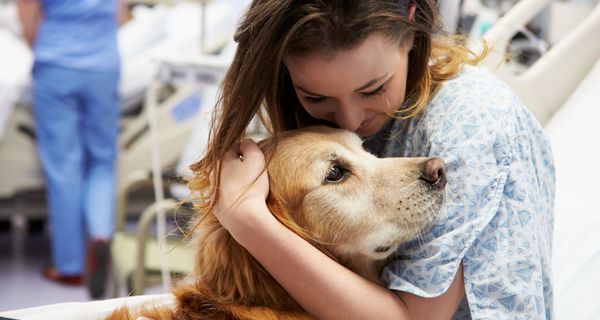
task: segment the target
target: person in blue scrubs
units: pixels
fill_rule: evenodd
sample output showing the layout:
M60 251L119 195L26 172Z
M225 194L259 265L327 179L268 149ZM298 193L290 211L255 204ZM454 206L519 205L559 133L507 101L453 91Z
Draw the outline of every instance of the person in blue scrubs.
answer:
M23 35L33 48L35 58L32 91L37 144L46 183L51 233L52 265L43 269L42 274L47 279L64 284L77 285L87 276L91 297L96 298L103 296L106 279L110 240L113 230L113 221L115 202L115 163L117 152L118 119L119 115L118 84L120 75L120 62L117 44L117 34L120 3L116 0L19 0L18 6L23 28ZM88 258L86 274L86 250Z

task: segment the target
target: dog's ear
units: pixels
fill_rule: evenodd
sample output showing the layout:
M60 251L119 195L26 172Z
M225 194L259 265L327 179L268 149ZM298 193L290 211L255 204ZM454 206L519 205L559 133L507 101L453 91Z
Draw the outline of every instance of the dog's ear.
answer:
M269 160L277 148L278 138L274 137L270 137L272 138L267 138L262 140L257 143L259 147L265 156L268 164Z
M312 234L302 226L303 222L294 220L294 216L302 216L297 214L293 214L289 211L294 209L289 207L281 197L280 198L275 190L271 190L267 200L267 206L269 210L277 219L281 223L289 229L314 246L324 253L330 258L335 261L339 261L327 248L326 244L324 244Z
M293 219L288 212L288 207L278 194L277 191L271 188L269 194L267 198L267 206L269 210L278 220L283 221L293 221Z
M267 199L267 206L270 212L284 225L290 230L304 238L308 238L310 237L306 230L301 226L302 222L294 219L296 215L292 215L290 211L292 208L281 198L277 192L277 190L271 189L269 195Z

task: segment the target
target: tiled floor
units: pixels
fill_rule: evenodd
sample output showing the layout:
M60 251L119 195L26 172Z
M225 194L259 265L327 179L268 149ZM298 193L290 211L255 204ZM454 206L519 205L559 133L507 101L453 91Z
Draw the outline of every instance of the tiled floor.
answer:
M71 301L86 301L90 300L85 286L73 287L59 285L45 280L40 274L41 268L49 263L50 259L48 235L42 230L26 233L20 232L12 232L4 228L0 233L0 287L4 288L0 292L0 311L9 310L40 305Z
M45 224L47 213L43 189L19 193L16 197L9 199L0 199L0 311L4 311L53 303L90 301L86 287L71 287L59 285L45 280L40 273L41 268L50 263L49 237ZM132 225L135 229L136 216L154 200L153 189L149 186L144 186L129 195L127 208L130 215ZM147 289L145 293L160 293L164 290L160 287ZM112 289L109 282L107 286L107 298L112 298ZM122 295L128 294L123 290Z
M6 221L6 214L0 221L0 311L4 311L56 303L90 301L86 286L73 287L56 284L46 280L39 274L43 266L48 265L51 259L50 254L49 236L43 218L44 214L40 214L33 222L26 223L17 219L16 225L29 226L25 228L15 228L14 218L12 228L10 221ZM160 286L146 290L148 294L160 293L164 292ZM107 284L107 298L112 298L112 288L109 280ZM0 210L4 212L8 208L2 207ZM124 290L120 295L127 295ZM140 207L146 204L140 203Z

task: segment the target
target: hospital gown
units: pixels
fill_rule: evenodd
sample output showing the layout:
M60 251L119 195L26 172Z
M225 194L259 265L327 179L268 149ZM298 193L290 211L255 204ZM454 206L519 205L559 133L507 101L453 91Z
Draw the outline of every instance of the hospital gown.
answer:
M408 292L424 297L437 297L449 288L460 262L463 262L466 297L459 306L454 319L552 319L551 243L553 226L554 168L550 145L540 125L507 86L486 71L472 66L466 66L460 74L444 83L425 110L419 116L406 120L394 120L375 136L365 140L365 147L379 156L387 157L430 156L442 158L447 164L447 196L444 208L434 225L419 238L399 248L394 261L383 270L382 280L390 289Z

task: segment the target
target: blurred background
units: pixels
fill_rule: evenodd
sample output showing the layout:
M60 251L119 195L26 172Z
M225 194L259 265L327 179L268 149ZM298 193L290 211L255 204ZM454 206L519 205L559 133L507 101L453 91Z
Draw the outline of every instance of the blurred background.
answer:
M177 202L190 196L183 179L189 175L188 165L201 156L206 140L218 84L233 56L235 45L232 39L238 20L250 0L212 0L194 1L126 0L117 34L121 76L118 86L119 113L115 232L110 249L111 263L102 298L165 292L171 278L185 273L191 266L192 251L179 244L184 241L177 226L186 222L191 213L185 204L173 213ZM599 155L597 150L600 113L600 44L600 12L597 0L438 0L446 32L463 36L468 47L477 52L484 37L494 49L483 65L508 83L545 127L552 141L557 163L557 205L554 252L557 313L573 319L597 319L600 311L590 299L600 296L591 289L600 287L600 277L591 271L600 267L600 251L597 231L600 226L600 207L597 203L599 174L594 168ZM23 30L15 0L0 0L0 288L0 311L71 301L87 301L92 299L86 286L68 286L45 280L39 271L51 261L51 253L44 180L36 147L36 129L32 111L31 74L34 58ZM254 120L248 129L251 136L259 138L265 134L258 122ZM165 215L166 226L154 221ZM157 232L168 236L156 239Z

